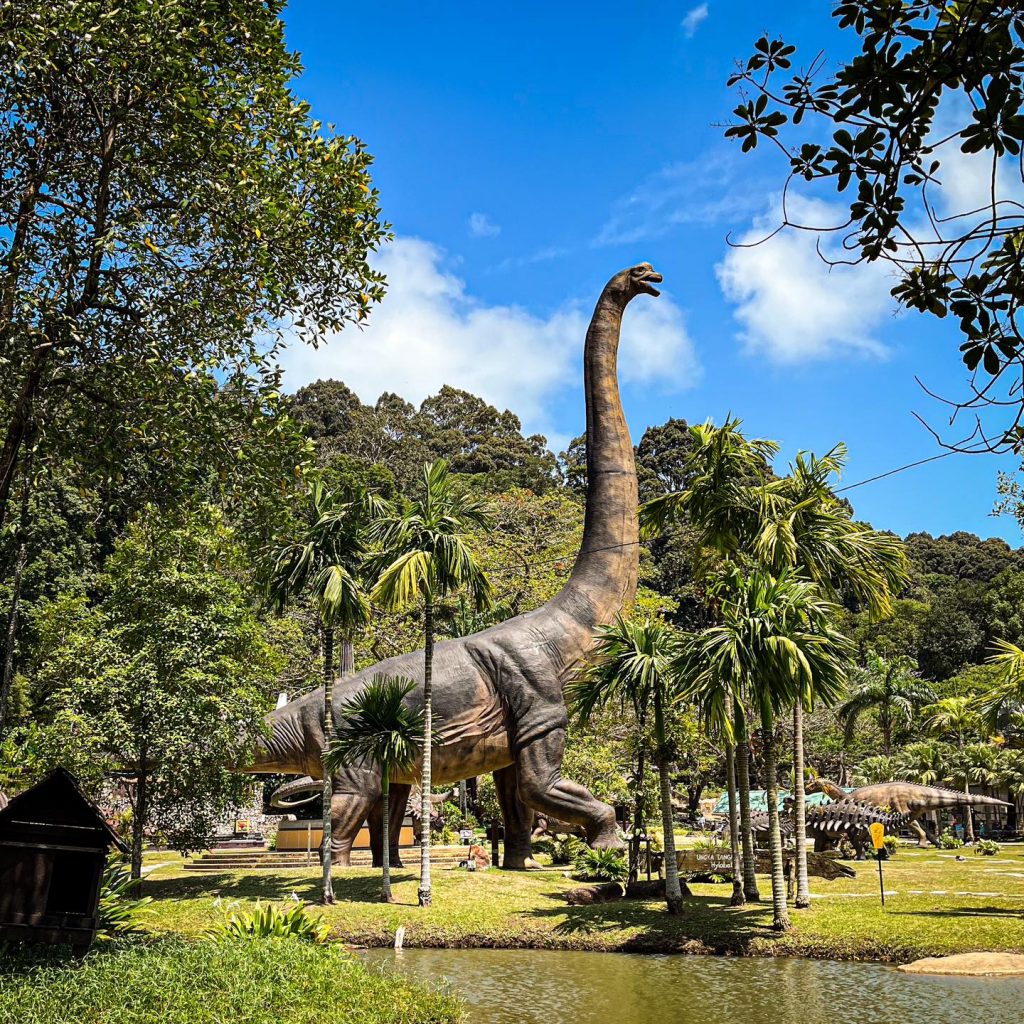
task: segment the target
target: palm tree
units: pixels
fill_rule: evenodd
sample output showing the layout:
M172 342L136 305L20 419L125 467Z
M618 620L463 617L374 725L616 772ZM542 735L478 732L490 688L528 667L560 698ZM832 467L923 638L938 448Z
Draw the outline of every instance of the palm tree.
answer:
M773 928L786 931L790 926L786 900L778 801L775 730L776 714L790 705L811 679L825 692L835 693L843 686L845 661L851 650L850 642L830 625L838 608L823 598L814 584L787 573L775 577L760 568L746 576L735 568L726 573L716 589L721 601L722 622L701 635L686 656L683 674L696 692L708 692L708 674L726 683L732 691L746 693L759 716L763 740L772 874Z
M370 597L388 609L401 609L420 599L424 608L424 736L421 784L421 874L418 896L420 906L430 906L432 896L430 858L432 707L432 670L435 635L435 601L462 587L467 587L477 609L492 605L491 587L468 543L469 532L490 526L490 517L485 505L459 488L445 459L424 466L422 497L407 503L397 514L379 521L372 534L382 550L368 561L368 570L377 581Z
M657 618L625 620L618 616L612 625L600 628L595 635L596 644L593 662L568 686L567 699L574 708L580 721L586 723L596 709L613 702L632 707L639 721L644 721L648 708L653 709L656 763L658 770L663 832L666 881L666 900L669 914L681 913L683 896L675 850L670 771L673 750L665 726L665 709L679 698L675 666L680 658L679 638L668 624Z
M909 657L901 655L888 659L869 651L867 667L853 669L853 686L849 696L836 710L845 727L847 744L851 743L859 716L869 710L877 710L883 735L883 754L891 757L893 728L899 724L910 725L919 709L935 701L934 691L916 675L916 664Z
M359 579L359 566L368 549L368 532L372 523L390 508L371 492L357 488L345 496L328 491L319 479L310 486L306 526L296 540L281 546L270 553L264 571L264 585L268 604L280 613L293 601L304 596L310 599L316 611L318 627L322 638L324 695L323 716L325 743L334 730L333 707L335 631L341 630L343 639L342 668L344 674L352 670L351 640L353 631L369 621L370 605ZM332 790L331 773L325 770L323 798L322 903L333 904L334 898L331 871L331 812Z
M341 708L341 724L330 741L324 759L325 769L333 773L342 767L361 764L374 765L380 769L383 810L382 821L382 859L383 865L382 902L393 902L390 877L389 790L391 778L412 768L424 742L424 711L407 706L405 699L415 688L415 682L406 678L376 675L369 684Z
M690 427L691 449L687 464L688 487L658 497L641 507L641 524L644 535L654 535L671 522L685 517L696 533L695 572L707 577L717 559L729 565L744 559L758 528L760 509L760 488L779 446L765 439L748 439L740 432L741 420L728 418L720 429L710 421ZM733 748L739 811L739 836L742 847L743 894L746 899L759 901L750 807L750 752L743 693L724 691L715 698L723 708L728 702L732 712L728 736ZM712 619L718 618L718 608L712 598L708 609Z
M845 465L847 447L840 443L824 456L799 452L786 477L766 482L761 492L761 509L754 549L759 562L776 574L788 570L816 584L823 595L838 603L842 596L851 596L877 617L890 614L892 594L907 582L907 559L900 539L853 520L850 506L836 497L833 488ZM806 851L806 809L803 716L819 699L827 704L837 702L840 693L824 693L810 677L793 703L794 799L793 808L796 861L796 907L811 906Z
M957 745L962 757L965 746L965 734L975 733L981 724L981 716L977 708L977 700L974 693L963 695L945 697L922 709L926 728L940 736L952 734L956 737ZM965 829L968 842L974 842L973 820L970 807L965 807ZM970 795L970 780L968 772L963 772L963 787L965 795Z

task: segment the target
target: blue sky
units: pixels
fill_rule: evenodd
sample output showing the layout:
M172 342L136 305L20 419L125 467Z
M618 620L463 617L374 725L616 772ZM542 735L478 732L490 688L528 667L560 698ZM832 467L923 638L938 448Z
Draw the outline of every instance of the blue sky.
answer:
M347 331L318 352L292 349L284 358L290 388L326 375L344 379L369 403L387 389L417 402L444 383L466 388L520 414L527 429L546 433L555 449L583 429L580 359L585 322L604 281L622 267L647 260L665 275L665 294L658 300L637 299L627 314L622 355L623 397L633 436L673 415L696 421L738 414L749 432L781 441L783 463L800 449L823 451L842 439L850 448L848 484L940 451L913 412L942 427L945 411L920 390L915 373L941 394L963 394L956 327L892 309L884 269L829 273L813 252L814 238L794 234L757 248L730 249L725 238L752 239L771 222L784 169L770 154L747 157L722 139L722 125L738 99L724 81L764 29L796 42L804 59L823 47L835 59L850 45L833 27L827 2L772 5L721 0L677 5L567 4L462 5L397 2L352 8L316 0L297 0L285 14L289 44L301 53L306 70L297 89L320 119L364 139L376 159L374 177L397 240L379 260L389 277L389 294L364 333ZM954 456L850 492L857 514L881 528L939 534L959 529L1021 541L1015 522L991 517L998 468L1014 469L1016 459ZM828 216L830 195L798 198L808 219ZM955 188L968 194L973 169L958 166Z

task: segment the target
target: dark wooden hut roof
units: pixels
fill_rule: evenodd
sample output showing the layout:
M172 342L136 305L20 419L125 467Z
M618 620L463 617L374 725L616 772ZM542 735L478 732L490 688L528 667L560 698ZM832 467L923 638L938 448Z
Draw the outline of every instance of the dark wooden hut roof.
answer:
M98 808L82 791L75 777L64 768L59 767L36 785L9 799L6 806L0 809L0 835L26 825L74 829L83 838L95 838L98 846L114 845L123 853L127 853L127 847L110 826Z

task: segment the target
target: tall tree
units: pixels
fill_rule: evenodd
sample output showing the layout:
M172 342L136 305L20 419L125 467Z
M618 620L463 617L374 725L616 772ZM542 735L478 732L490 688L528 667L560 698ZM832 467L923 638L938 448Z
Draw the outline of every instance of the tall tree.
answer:
M839 26L852 40L856 52L837 66L820 51L794 75L795 47L778 38L762 37L729 83L754 93L734 110L736 121L725 132L750 152L763 140L781 152L789 167L786 188L819 184L843 194L852 185L848 215L815 230L839 231L843 238L842 262L888 260L896 274L892 293L903 306L942 318L951 315L959 321L961 357L972 378L968 393L955 404L971 413L994 409L997 420L986 427L979 420L966 448L1016 451L1024 434L1024 404L1021 400L1024 348L1019 311L1023 296L1020 241L1024 215L1016 196L1024 177L1019 159L1024 138L1024 26L1016 0L906 0L842 0L832 9ZM963 181L977 167L981 187L964 189ZM782 224L792 223L785 203Z
M488 608L492 602L491 587L469 544L469 533L486 527L491 520L486 505L461 489L444 459L424 466L421 495L407 502L396 514L379 521L373 532L381 550L370 558L369 570L376 580L371 597L387 608L398 609L422 600L424 612L424 737L421 780L421 874L417 900L422 907L431 905L430 853L432 712L432 672L435 635L435 601L464 586L477 608Z
M290 89L301 65L285 47L280 0L166 0L158 4L111 6L99 0L57 0L42 6L27 0L9 0L0 11L7 71L0 82L0 149L5 155L0 217L0 520L2 527L30 422L53 441L54 426L44 419L70 402L93 411L81 417L95 444L118 446L105 427L131 416L140 431L156 420L178 439L187 439L233 404L217 385L227 377L257 385L274 377L273 346L291 334L315 342L348 323L359 322L383 292L382 278L367 265L367 255L385 235L368 173L370 158L357 138L329 134Z
M326 772L336 772L340 767L363 763L380 769L383 811L382 818L382 902L393 902L390 875L389 803L390 781L397 773L408 771L413 765L424 743L425 715L421 709L411 708L403 701L416 686L412 680L379 675L341 708L341 723L328 743L324 761Z
M848 696L838 708L837 712L845 727L847 741L851 740L859 717L869 710L876 710L883 735L883 754L887 757L893 754L893 731L900 723L907 727L921 708L935 701L934 691L917 676L914 661L904 656L896 656L889 660L871 652L866 668L855 667L851 670L852 686Z
M931 731L941 736L953 734L956 739L958 750L962 753L965 746L965 736L975 732L981 726L981 717L977 708L977 697L973 694L944 697L922 709L925 725ZM970 807L965 807L965 823L966 835L969 842L974 842L973 822ZM970 778L965 771L963 781L964 793L970 795Z
M773 926L777 931L790 928L786 899L778 802L775 727L778 711L790 708L804 688L814 684L821 693L838 694L845 680L844 665L853 647L832 625L838 608L822 597L815 584L797 579L787 572L776 578L761 569L746 575L734 567L725 573L717 588L723 620L697 637L684 658L684 674L697 692L708 692L708 676L716 677L723 689L746 694L759 716L763 749L772 874Z
M323 649L324 721L325 741L334 734L333 687L335 676L335 637L338 630L342 633L342 676L353 672L352 632L369 621L370 605L359 578L361 562L368 552L367 540L371 523L390 510L388 506L369 492L359 491L345 497L329 491L316 478L310 485L307 524L298 538L281 546L270 554L265 572L265 583L268 602L281 613L291 601L301 597L309 598L315 606ZM323 785L322 903L334 903L331 869L332 843L331 822L332 776L325 766Z
M108 772L131 780L132 875L140 878L144 837L156 827L174 848L187 851L208 846L219 818L245 795L248 784L225 766L245 760L261 730L263 716L273 704L276 658L253 614L251 597L237 581L244 568L237 542L216 510L208 508L181 515L176 523L153 515L141 517L118 543L89 597L72 594L60 597L41 612L43 637L39 684L49 695L44 709L52 731L62 733Z
M655 618L625 620L618 616L614 624L598 629L593 661L570 686L567 696L582 722L586 723L596 709L614 703L632 708L639 723L645 721L650 710L653 714L655 758L658 770L664 846L666 902L669 914L681 913L683 896L675 850L670 771L672 758L672 744L665 725L666 708L679 698L679 690L675 664L680 655L678 637L666 623Z
M822 594L837 603L844 597L866 608L872 615L885 616L891 612L892 598L908 581L907 559L898 537L875 531L866 524L853 521L850 505L838 499L832 489L845 464L846 446L840 443L823 456L799 452L786 477L766 483L762 489L760 523L753 548L759 562L775 573L791 570L800 578L813 582ZM809 675L793 702L794 794L794 837L796 856L796 907L803 908L811 906L806 853L806 816L804 778L803 715L820 699L836 702L839 692L820 692L815 679Z

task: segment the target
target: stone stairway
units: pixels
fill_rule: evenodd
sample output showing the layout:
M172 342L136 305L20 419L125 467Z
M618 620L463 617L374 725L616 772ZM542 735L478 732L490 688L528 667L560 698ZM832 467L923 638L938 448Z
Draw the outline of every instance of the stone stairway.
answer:
M320 869L317 850L308 857L305 851L240 850L215 850L206 852L183 865L184 870L209 873L218 872L246 872L256 870L297 870L308 869L317 873ZM441 868L456 867L467 855L467 846L453 847L433 847L431 853L431 866ZM370 850L354 850L351 857L353 867L370 867L372 862ZM402 860L405 868L414 867L418 869L420 856L418 848L402 849Z

